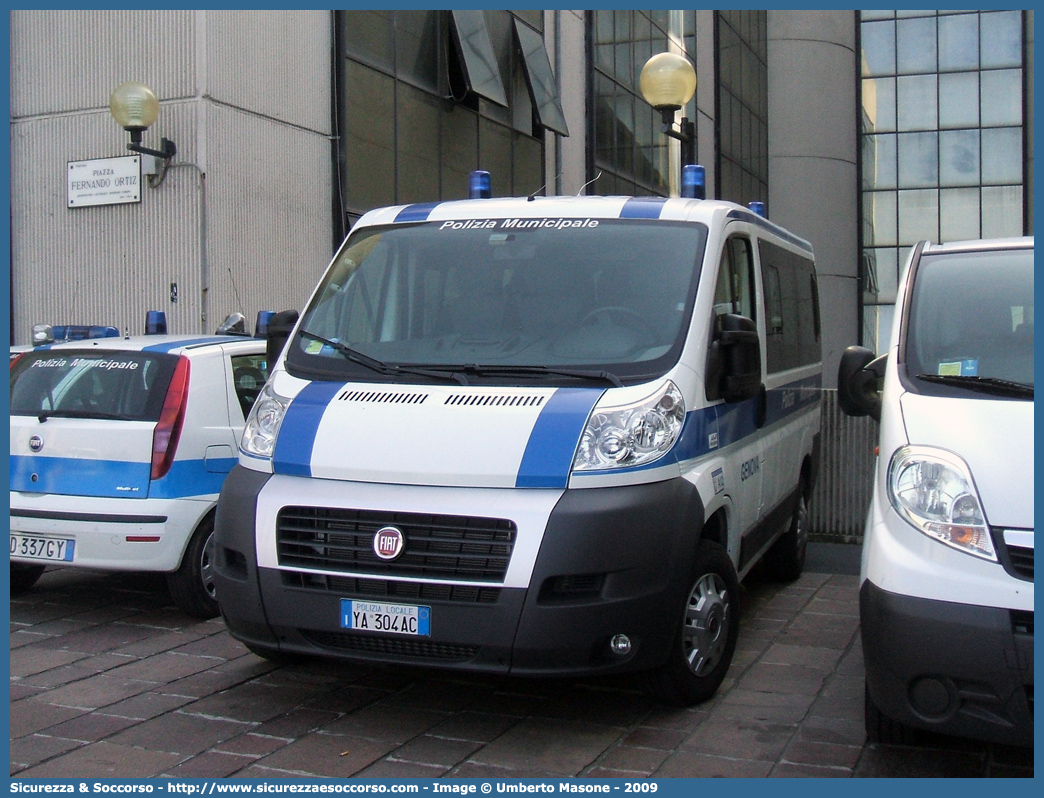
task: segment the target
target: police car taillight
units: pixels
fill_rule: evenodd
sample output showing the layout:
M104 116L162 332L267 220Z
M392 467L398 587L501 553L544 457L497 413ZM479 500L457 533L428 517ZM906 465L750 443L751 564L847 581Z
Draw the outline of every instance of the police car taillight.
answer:
M168 387L160 417L154 432L152 452L151 480L160 479L169 472L175 455L183 426L188 395L190 368L188 358L180 357Z

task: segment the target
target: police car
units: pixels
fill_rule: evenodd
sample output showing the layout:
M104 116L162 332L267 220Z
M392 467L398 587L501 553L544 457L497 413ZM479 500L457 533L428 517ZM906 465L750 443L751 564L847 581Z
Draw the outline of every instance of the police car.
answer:
M786 580L802 573L808 534L807 502L817 471L821 389L821 346L813 247L749 207L691 197L484 197L372 210L356 224L295 325L283 316L289 337L245 426L238 464L224 485L218 507L215 569L223 616L232 634L262 656L304 654L533 675L639 672L648 691L673 704L692 704L711 697L726 674L739 636L739 581L762 560Z
M10 483L10 547L12 596L29 589L48 566L166 572L174 603L189 615L205 618L218 615L211 569L214 510L221 484L237 459L237 443L244 419L266 379L265 340L244 335L199 336L154 334L134 337L108 337L42 345L16 354L11 363Z

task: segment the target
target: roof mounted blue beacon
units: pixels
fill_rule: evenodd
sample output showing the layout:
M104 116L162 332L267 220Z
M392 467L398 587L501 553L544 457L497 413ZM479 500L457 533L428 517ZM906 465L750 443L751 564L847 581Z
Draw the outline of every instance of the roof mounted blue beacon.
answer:
M748 203L748 209L754 213L764 218L767 218L767 212L765 203L760 201L752 201Z
M681 176L681 184L680 195L684 198L706 199L705 173L705 169L702 165L694 164L687 164L682 167Z
M152 310L146 312L145 329L145 335L162 335L167 333L167 324L165 312L158 310Z
M469 198L474 199L486 199L492 196L491 176L488 171L480 170L475 170L470 173L469 178Z
M266 338L270 321L275 314L273 310L263 310L258 312L256 319L254 338Z

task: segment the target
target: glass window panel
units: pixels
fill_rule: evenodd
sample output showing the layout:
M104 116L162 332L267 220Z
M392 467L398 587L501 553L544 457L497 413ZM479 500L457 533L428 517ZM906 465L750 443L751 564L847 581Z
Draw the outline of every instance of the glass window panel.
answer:
M942 17L939 21L939 71L977 69L979 62L979 42L978 15L974 13Z
M462 106L454 104L446 108L441 116L442 131L441 188L441 197L445 199L466 198L469 193L468 180L470 173L478 168L478 118L475 112Z
M939 177L938 164L938 134L933 131L923 133L899 133L898 138L898 185L904 188L937 186Z
M515 31L523 59L526 81L538 121L541 125L565 136L569 135L563 111L559 99L557 86L542 36L521 22L515 19Z
M878 78L876 79L863 79L862 87L863 124L867 132L887 132L896 130L896 105L895 78Z
M863 271L863 278L864 300L873 304L880 302L895 302L898 283L898 251L893 247L879 247L864 250Z
M863 176L868 188L876 189L897 188L897 138L895 134L864 136L863 165Z
M897 127L899 131L932 130L938 128L937 99L937 75L922 75L924 76L901 77L897 79Z
M341 12L345 51L349 55L365 62L382 68L390 72L394 69L394 32L392 12L378 11L346 11Z
M396 202L403 203L433 201L439 199L439 148L432 143L438 142L439 122L437 100L429 94L400 83L398 88L396 105L397 149L397 166L396 175L397 187Z
M940 171L940 186L978 186L980 177L979 140L979 130L941 131L939 141Z
M889 19L894 18L895 14L894 10L863 10L859 12L861 20Z
M640 12L635 12L635 35L634 58L630 83L631 87L640 87L640 74L644 65L653 54L661 50L653 50L652 33L652 27L648 16Z
M980 190L976 187L971 188L945 189L940 192L940 233L941 241L945 242L976 239L980 237L979 227L980 223Z
M527 196L534 193L546 194L551 192L545 185L543 165L543 149L538 140L517 132L513 134L514 144L514 175L513 196Z
M864 23L861 26L861 39L863 72L863 76L894 75L896 71L895 34L895 22L890 20Z
M1020 11L981 13L981 66L985 69L991 68L1018 67L1022 66L1022 28Z
M616 10L615 15L615 77L624 85L631 88L632 72L631 66L633 62L631 46L633 37L632 30L632 12L627 10Z
M872 223L872 234L865 243L876 245L895 246L898 242L897 219L897 197L895 191L877 191L864 193L864 201L869 207L868 215Z
M509 128L487 119L481 119L479 126L479 168L490 172L493 180L493 196L509 196L512 184L511 132Z
M395 11L395 59L397 76L432 92L438 92L440 65L439 59L440 27L440 11Z
M507 106L508 102L503 82L482 10L456 10L451 12L453 22L455 42L463 64L470 90L500 105Z
M1006 237L1023 235L1023 190L1021 186L1003 186L1001 187L983 187L982 192L982 237Z
M939 128L979 127L979 72L945 74L939 75Z
M982 94L981 119L982 126L1005 125L1022 125L1022 70L999 70L997 71L985 71L981 73Z
M933 72L937 71L937 42L936 17L905 19L897 21L897 73L902 74Z
M998 128L981 130L982 150L982 183L986 185L1022 183L1023 177L1022 140L1022 128Z
M593 11L594 17L594 45L596 68L612 73L614 64L613 31L613 18L614 12L610 10Z
M905 245L911 245L921 240L938 241L939 214L938 191L934 189L927 190L900 190L898 205L899 231L899 242Z
M530 25L539 31L543 32L543 12L540 10L512 10L514 14L525 21Z
M353 210L368 210L374 207L395 204L394 117L394 79L353 61L347 61L345 72L345 110L343 114L345 125L346 180L349 206Z

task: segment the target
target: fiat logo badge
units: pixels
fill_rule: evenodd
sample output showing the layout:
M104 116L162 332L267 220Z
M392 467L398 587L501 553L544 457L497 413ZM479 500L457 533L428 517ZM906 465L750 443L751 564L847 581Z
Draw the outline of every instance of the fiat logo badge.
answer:
M34 435L29 438L28 444L31 451L35 453L41 451L44 446L44 440L38 435Z
M373 550L378 558L388 561L396 559L403 553L405 545L405 537L399 528L388 526L378 530L373 539Z

